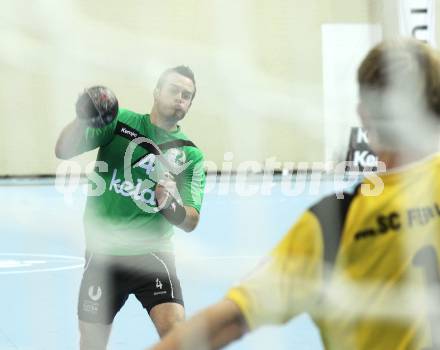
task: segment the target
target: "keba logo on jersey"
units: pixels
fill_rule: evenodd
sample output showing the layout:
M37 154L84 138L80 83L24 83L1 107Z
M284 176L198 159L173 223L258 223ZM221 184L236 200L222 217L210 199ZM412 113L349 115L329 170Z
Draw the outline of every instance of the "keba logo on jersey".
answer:
M117 178L117 169L114 169L111 181L109 186L109 190L114 192L122 196L126 197L130 197L136 201L140 201L145 204L151 206L156 207L155 198L155 192L150 188L142 188L143 182L141 179L137 179L137 184L135 185L129 181L124 181Z

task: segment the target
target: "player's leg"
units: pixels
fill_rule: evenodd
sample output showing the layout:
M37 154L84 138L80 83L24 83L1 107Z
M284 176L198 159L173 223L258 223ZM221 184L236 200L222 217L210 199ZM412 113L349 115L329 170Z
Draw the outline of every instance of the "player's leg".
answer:
M120 291L122 287L118 284L117 271L112 261L112 257L87 254L86 259L86 263L81 284L78 303L78 311L80 338L80 350L105 350L108 342L114 317L124 304L129 295Z
M185 312L180 282L177 276L174 257L171 253L156 252L144 256L137 266L144 266L142 273L142 277L138 276L138 281L143 281L138 284L133 292L138 300L140 301L149 314L152 321L155 326L160 337L164 335L176 324L183 321L185 317Z
M111 330L111 324L108 325L104 324L92 323L86 322L79 320L80 342L80 350L106 350Z
M185 312L184 308L181 304L173 303L163 303L153 307L150 311L149 315L152 321L155 326L158 333L161 338L173 328L177 324L184 321L185 317Z

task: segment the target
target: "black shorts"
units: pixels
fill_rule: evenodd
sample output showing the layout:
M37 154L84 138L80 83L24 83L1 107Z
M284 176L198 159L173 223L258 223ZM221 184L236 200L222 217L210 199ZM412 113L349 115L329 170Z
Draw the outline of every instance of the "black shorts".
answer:
M156 305L167 302L172 302L184 305L181 290L180 282L176 274L174 254L158 252L137 256L108 256L87 252L83 276L81 283L78 305L78 316L80 320L92 323L111 324L115 316L127 300L130 294L134 294L148 312Z

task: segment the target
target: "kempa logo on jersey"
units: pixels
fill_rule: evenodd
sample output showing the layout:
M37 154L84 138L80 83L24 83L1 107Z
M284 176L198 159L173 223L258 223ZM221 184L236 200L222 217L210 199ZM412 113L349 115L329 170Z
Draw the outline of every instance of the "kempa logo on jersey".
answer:
M136 201L140 201L145 204L155 207L156 206L155 199L155 192L150 188L142 188L143 181L141 179L137 179L137 184L135 185L131 182L126 180L118 179L117 176L117 169L114 169L111 181L109 186L109 190L114 192L122 196L126 197L130 197Z
M128 130L124 127L121 130L121 132L134 138L137 138L138 136L138 134L132 131Z

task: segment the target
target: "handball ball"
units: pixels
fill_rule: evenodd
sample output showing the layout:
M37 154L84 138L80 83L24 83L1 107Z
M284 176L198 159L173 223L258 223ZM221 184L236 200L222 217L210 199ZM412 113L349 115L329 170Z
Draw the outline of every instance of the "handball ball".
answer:
M76 113L78 118L86 123L89 127L96 128L101 128L111 123L117 116L119 107L118 105L118 101L114 93L106 87L102 86L92 86L92 87L85 89L83 93L78 98L76 105Z

